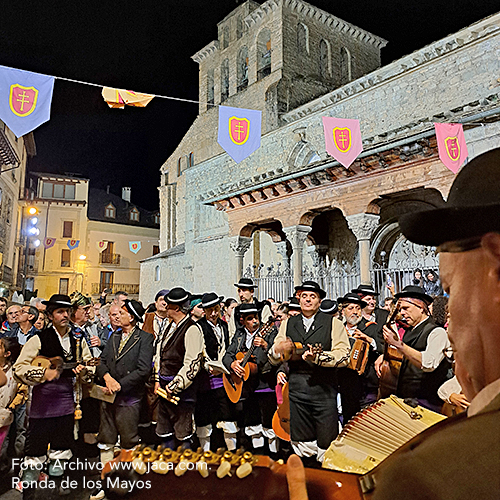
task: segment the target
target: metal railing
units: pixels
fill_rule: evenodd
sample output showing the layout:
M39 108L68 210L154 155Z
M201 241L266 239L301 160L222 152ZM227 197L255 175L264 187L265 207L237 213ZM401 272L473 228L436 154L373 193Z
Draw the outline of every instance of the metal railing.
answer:
M113 294L121 291L125 292L129 294L139 294L139 284L124 284L116 283L118 284L95 283L91 283L91 293L94 295L102 293L104 289L112 290L109 293Z
M275 265L273 264L267 267L263 264L257 265L249 265L245 271L243 277L251 278L257 286L255 294L259 300L264 300L268 298L273 298L278 302L287 301L293 294L294 289L293 284L293 276L289 269L283 268L281 262Z
M99 263L102 264L116 265L120 265L121 256L120 254L108 253L103 252L99 254Z

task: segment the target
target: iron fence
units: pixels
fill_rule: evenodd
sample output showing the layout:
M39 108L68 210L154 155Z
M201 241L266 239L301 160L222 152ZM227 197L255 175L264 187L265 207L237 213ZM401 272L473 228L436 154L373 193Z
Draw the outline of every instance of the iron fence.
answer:
M258 300L264 300L272 297L278 302L288 301L289 297L293 295L294 290L293 281L293 276L289 269L283 267L281 263L277 263L266 267L263 263L258 266L254 265L248 265L242 277L251 278L257 286L256 293Z

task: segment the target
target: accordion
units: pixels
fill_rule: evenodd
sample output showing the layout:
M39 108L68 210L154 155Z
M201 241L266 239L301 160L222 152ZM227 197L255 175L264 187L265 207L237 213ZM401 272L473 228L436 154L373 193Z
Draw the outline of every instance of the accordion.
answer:
M359 339L355 339L354 343L351 349L348 367L356 371L360 376L364 373L368 359L370 347L369 343L363 340Z

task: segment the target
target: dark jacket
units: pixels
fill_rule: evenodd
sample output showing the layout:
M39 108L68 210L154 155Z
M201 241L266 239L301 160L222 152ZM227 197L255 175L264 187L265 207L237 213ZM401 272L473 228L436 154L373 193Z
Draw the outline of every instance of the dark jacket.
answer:
M142 397L145 391L145 385L150 375L152 367L153 349L153 336L137 327L130 335L125 345L120 354L118 354L121 337L121 330L116 331L111 335L101 356L101 362L96 371L97 377L102 378L108 372L121 386L120 395Z

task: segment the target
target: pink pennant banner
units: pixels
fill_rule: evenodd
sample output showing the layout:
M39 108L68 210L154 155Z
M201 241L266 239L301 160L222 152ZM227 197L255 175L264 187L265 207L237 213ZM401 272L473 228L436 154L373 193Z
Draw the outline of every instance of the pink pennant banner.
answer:
M347 169L352 164L363 150L359 119L343 119L331 117L322 117L325 137L326 151Z
M468 152L463 130L462 124L448 123L434 123L438 148L439 156L440 159L446 167L454 173L457 173L468 156Z
M49 248L53 247L56 241L56 238L54 238L46 237L43 242L45 249L49 249Z

